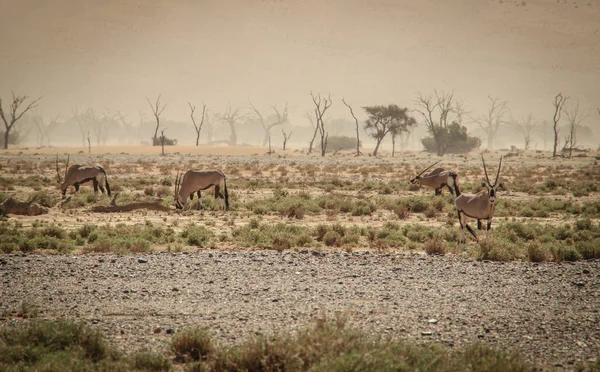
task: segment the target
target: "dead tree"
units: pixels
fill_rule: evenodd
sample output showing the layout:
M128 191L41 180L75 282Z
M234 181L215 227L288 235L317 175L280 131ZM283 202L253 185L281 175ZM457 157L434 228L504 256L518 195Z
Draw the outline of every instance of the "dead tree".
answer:
M478 118L473 118L473 121L485 132L487 139L487 150L493 150L493 142L500 126L505 123L504 117L508 114L507 101L501 101L488 95L491 105L486 115L484 115Z
M531 113L530 112L527 116L523 116L521 119L517 119L511 116L510 122L512 126L516 128L522 135L524 139L524 149L528 150L530 146L531 136L531 132L536 128L537 124Z
M313 128L313 135L311 140L309 143L308 154L311 154L313 147L314 141L318 132L319 128L318 121L316 124L311 113L307 112L304 117L307 118L311 124Z
M274 110L275 114L265 120L265 119L261 113L249 100L249 103L257 118L260 122L262 126L264 131L264 135L262 145L263 147L266 146L270 134L271 129L276 126L282 125L288 121L288 105L286 101L285 107L282 113L278 110L276 106L271 105L271 108ZM270 122L267 125L266 121Z
M293 132L292 130L288 135L282 128L283 140L283 148L284 152L286 149L286 145L291 136Z
M564 105L569 98L569 97L563 97L561 92L555 98L553 104L555 110L553 118L554 141L553 152L553 157L554 159L557 155L558 139L558 135L559 131L558 124L561 118L562 112Z
M587 115L580 111L579 102L578 100L574 102L572 100L570 104L565 107L565 115L568 121L569 134L565 138L565 143L561 152L565 153L571 159L573 150L577 148L576 132L582 121L586 119Z
M33 115L33 121L36 129L38 133L38 142L39 146L51 146L50 133L54 131L60 124L59 120L59 116L55 117L48 122L41 115L37 113Z
M8 116L5 112L3 106L2 100L0 97L0 116L4 123L5 128L4 133L4 143L3 148L7 150L9 141L10 131L13 130L18 122L22 117L22 116L30 110L38 106L41 97L37 99L32 101L23 108L22 106L29 97L27 96L16 96L14 92L12 92L12 102L9 109Z
M327 146L328 133L325 129L325 124L323 118L328 108L331 106L332 102L330 95L327 98L323 97L319 94L315 97L315 96L311 91L311 95L314 105L315 103L315 115L318 128L321 138L321 156L324 158Z
M351 106L342 98L342 102L347 106L355 122L356 134L356 151L355 155L358 156L362 154L360 150L359 126L359 124L358 120L355 115Z
M159 94L155 103L153 105L147 96L147 101L150 106L154 116L156 120L156 126L154 135L152 139L153 141L153 146L156 146L160 144L160 140L158 137L158 132L160 125L160 116L166 107L168 105L165 103L161 105L160 101L161 95Z
M247 116L246 114L241 114L239 108L232 109L231 105L227 105L225 112L221 114L216 114L216 117L223 122L228 124L230 129L230 137L228 142L229 146L237 146L237 137L236 124Z
M199 143L200 133L205 120L206 106L203 102L203 106L202 117L199 124L196 124L195 117L194 119L194 114L196 107L189 102L188 103L191 111L190 116L197 134L196 141L196 146L199 146Z

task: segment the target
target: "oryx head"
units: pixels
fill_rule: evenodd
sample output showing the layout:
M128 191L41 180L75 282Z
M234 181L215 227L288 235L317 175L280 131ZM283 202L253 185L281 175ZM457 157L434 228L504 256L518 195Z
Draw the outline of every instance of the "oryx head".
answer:
M179 192L181 187L181 181L182 175L178 172L176 176L175 185L174 197L175 201L175 205L177 210L183 210L183 208L185 204L185 199L182 200L182 199Z
M488 190L489 200L491 204L494 204L496 199L496 192L498 185L498 181L502 163L502 156L501 156L498 168L497 175L493 184L492 185L490 181L487 172L485 161L482 154L482 161L483 163L486 180L486 186Z
M422 171L416 176L408 181L410 182L408 183L414 184L418 184L419 180L420 180L423 173L424 173L432 167L440 162L441 161L437 161Z

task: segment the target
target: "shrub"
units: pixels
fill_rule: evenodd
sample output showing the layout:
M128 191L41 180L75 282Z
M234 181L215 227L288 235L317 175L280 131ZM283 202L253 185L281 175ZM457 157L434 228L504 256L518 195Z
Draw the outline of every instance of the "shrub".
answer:
M323 237L323 242L328 246L334 246L338 247L341 246L341 236L338 232L334 231L327 231Z
M446 248L444 242L440 239L432 239L425 242L424 245L425 252L430 255L444 255L446 252Z
M195 246L203 248L207 246L209 242L213 235L212 231L204 227L200 226L188 226L182 231L181 236L185 240L188 245Z
M540 243L535 241L531 241L526 244L527 254L530 262L544 262L548 260L550 256L549 250L543 247Z
M212 336L208 329L196 327L194 328L185 330L175 335L171 344L171 351L175 354L176 360L182 362L193 361L197 361L208 358L215 350L215 346L213 345Z
M346 150L351 150L356 149L356 138L352 137L344 136L329 136L327 139L327 150L333 151Z

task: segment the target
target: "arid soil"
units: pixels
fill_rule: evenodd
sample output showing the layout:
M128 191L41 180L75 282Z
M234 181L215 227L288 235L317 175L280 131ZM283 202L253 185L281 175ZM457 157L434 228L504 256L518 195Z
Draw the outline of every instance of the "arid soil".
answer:
M321 253L304 251L297 253L257 252L231 253L163 253L119 256L107 255L5 255L0 258L0 312L21 308L23 303L36 305L40 317L79 318L103 331L109 340L125 351L147 348L165 351L172 332L196 325L210 327L222 342L237 342L255 333L290 329L310 323L314 317L344 315L352 324L374 334L421 342L435 342L453 346L480 341L507 350L516 350L548 369L572 368L575 363L598 357L600 350L600 261L554 264L500 263L466 260L451 256L437 256L357 253Z

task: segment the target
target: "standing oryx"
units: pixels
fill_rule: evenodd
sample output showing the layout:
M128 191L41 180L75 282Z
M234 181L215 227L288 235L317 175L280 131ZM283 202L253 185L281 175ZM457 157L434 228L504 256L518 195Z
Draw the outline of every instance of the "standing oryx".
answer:
M421 176L422 174L435 165L439 163L439 161L428 167L422 171L416 176L409 181L409 183L414 184L419 184L433 188L435 191L435 195L441 195L442 189L445 187L447 187L451 194L455 197L453 188L456 181L456 173L452 171L447 171L442 168L436 168L428 174L424 176Z
M65 169L66 168L64 180L61 179L58 163L58 154L56 161L57 180L60 184L60 188L64 197L69 186L75 186L75 192L79 192L79 186L84 183L91 181L93 182L95 197L96 200L99 187L103 194L106 192L111 197L111 192L106 173L102 167L98 166L75 165L69 166L69 157L68 157ZM106 191L102 185L103 180L106 187Z
M479 228L481 228L481 220L487 220L487 232L491 229L492 220L495 210L495 206L497 186L502 163L502 155L499 164L496 179L492 185L489 179L483 155L482 159L486 180L487 190L483 190L476 194L461 194L457 186L455 186L455 191L457 195L455 202L459 220L461 233L460 242L464 247L466 238L464 232L465 226L477 241L477 236L471 227L467 223L468 218L477 219Z
M198 209L201 207L201 191L205 190L213 186L215 190L215 199L220 198L224 199L225 205L225 210L229 210L229 205L228 192L226 184L226 176L220 171L204 171L188 170L182 177L178 172L175 183L175 194L176 208L181 210L184 206L188 196L192 201L194 192L197 192L199 202ZM221 191L221 187L223 187L223 194Z

